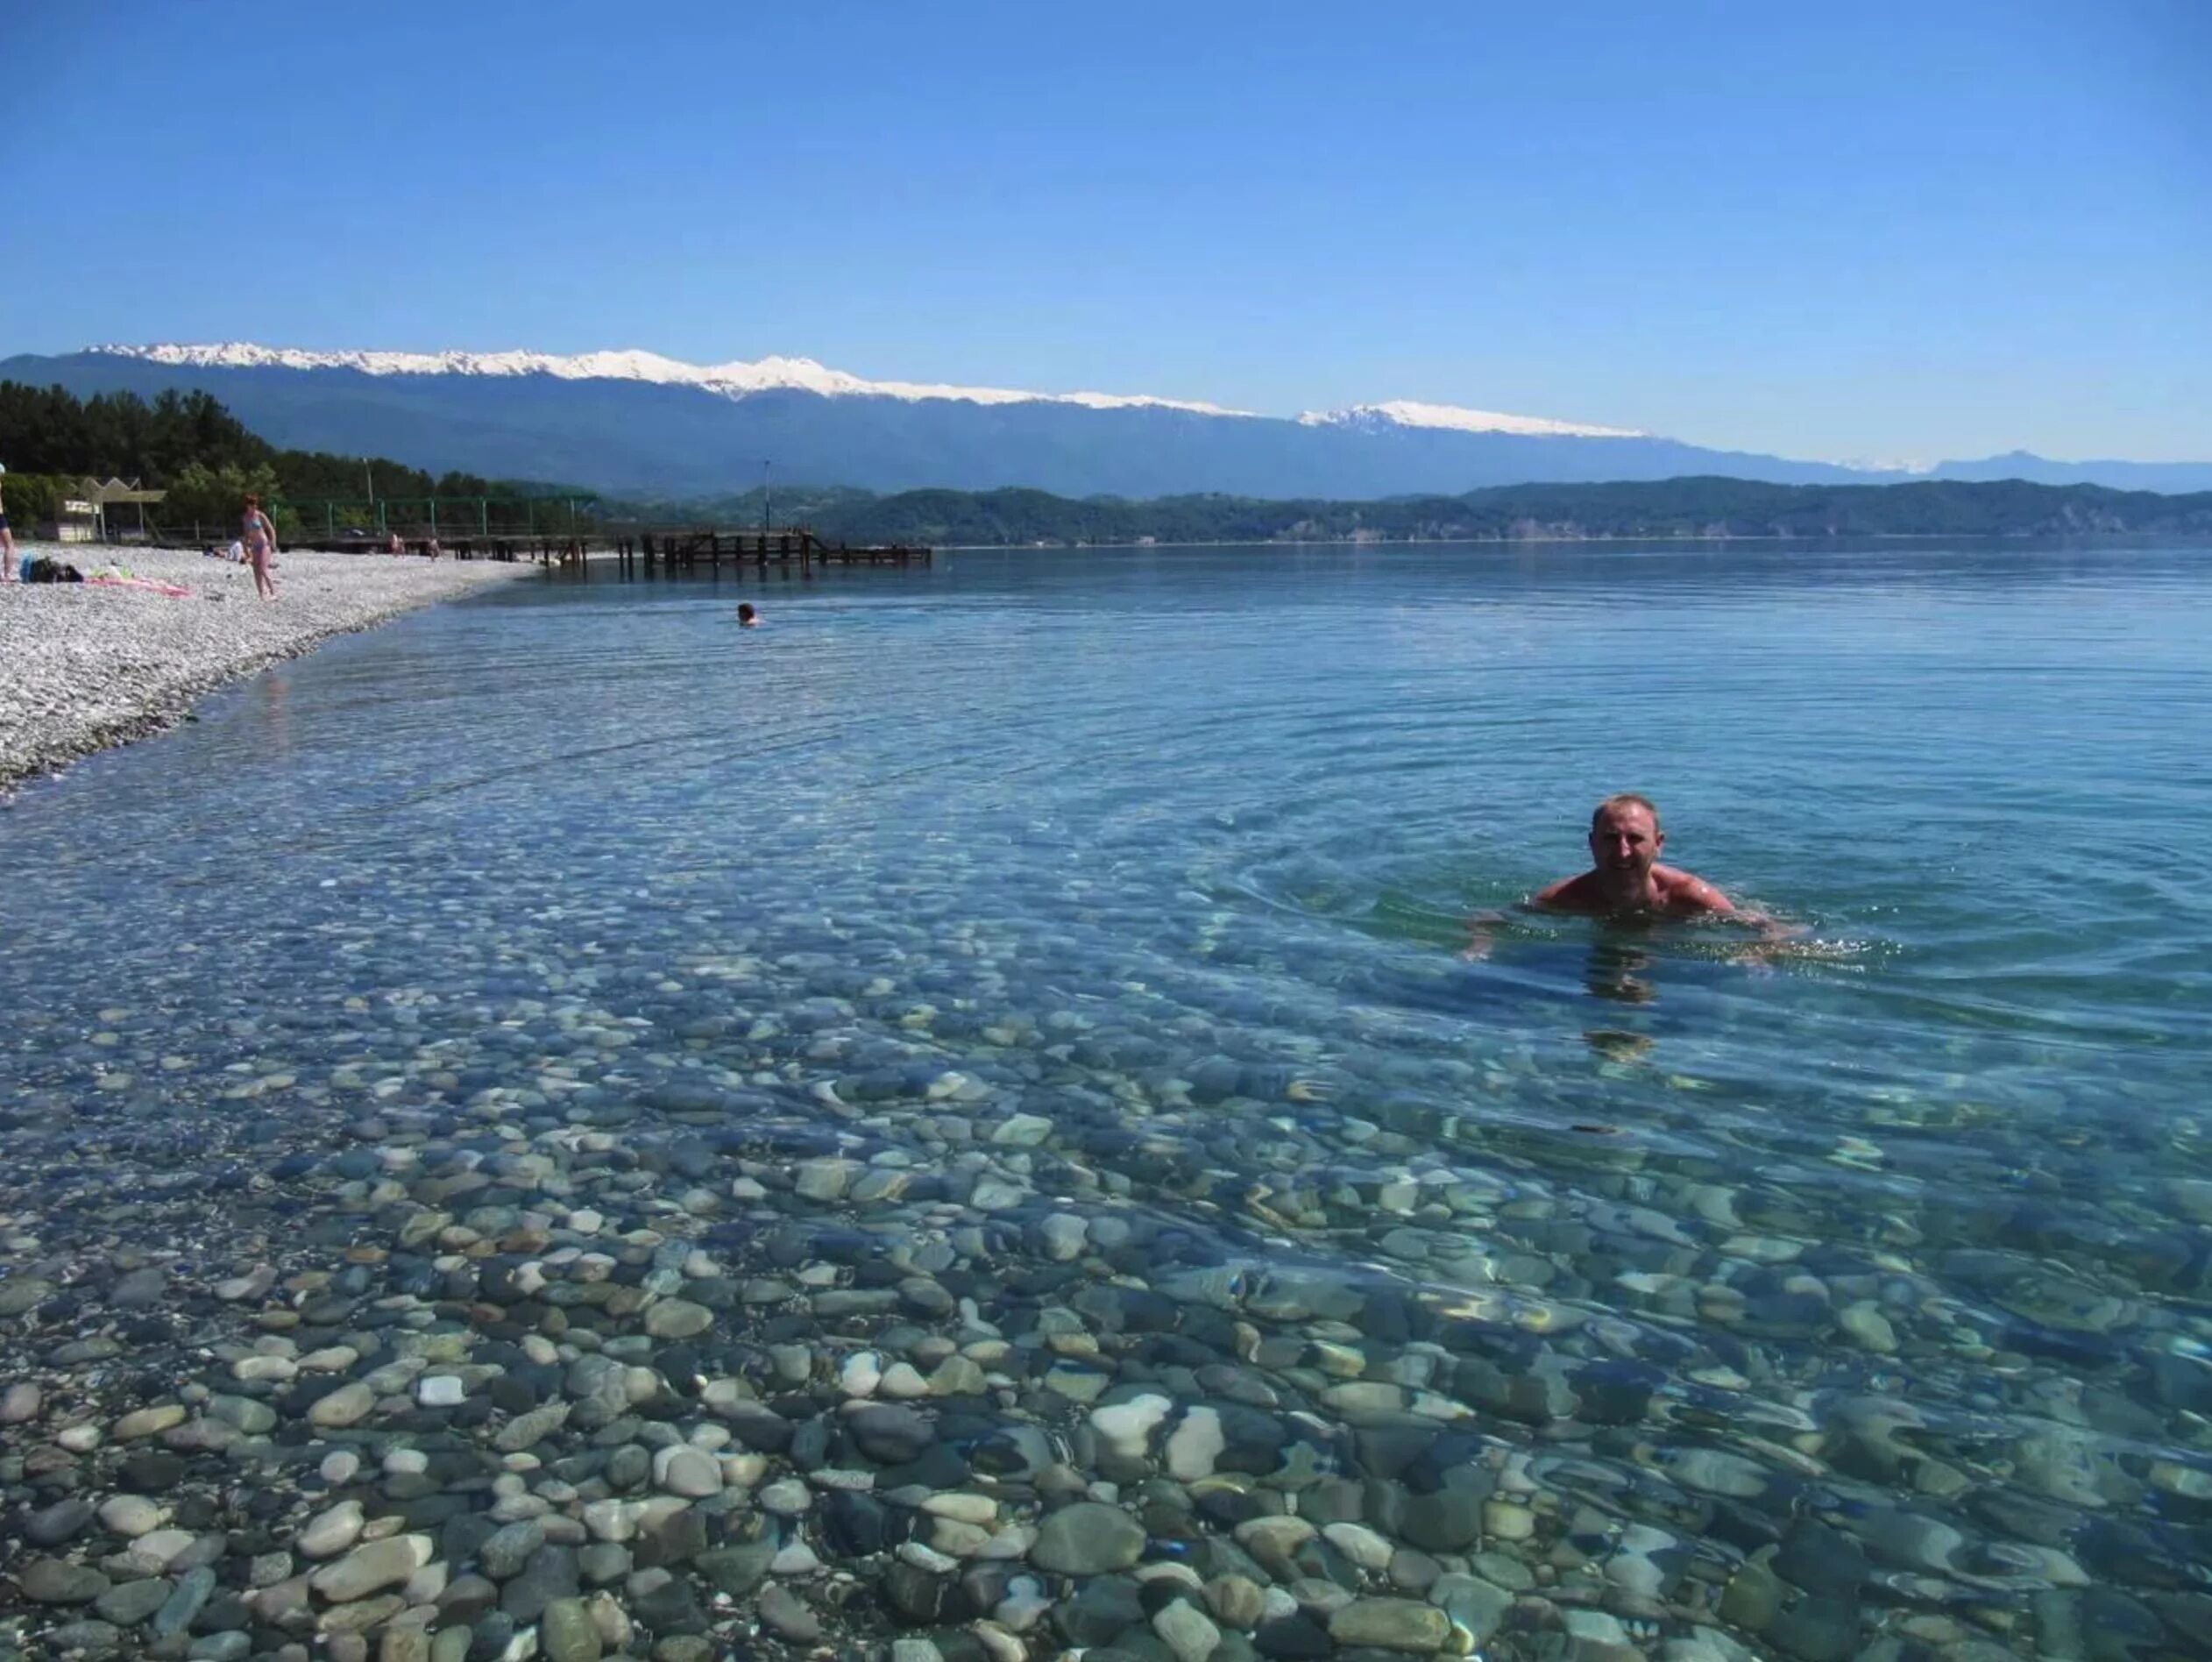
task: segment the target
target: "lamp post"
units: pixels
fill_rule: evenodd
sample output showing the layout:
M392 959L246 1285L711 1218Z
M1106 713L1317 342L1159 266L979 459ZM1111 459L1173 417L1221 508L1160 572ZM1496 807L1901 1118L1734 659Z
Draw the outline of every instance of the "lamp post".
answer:
M377 516L377 511L373 485L372 469L369 458L364 456L365 486L368 500L367 505L371 516ZM381 529L380 515L377 521Z
M769 535L771 526L769 472L771 465L769 461L763 460L763 510L762 525L763 539Z

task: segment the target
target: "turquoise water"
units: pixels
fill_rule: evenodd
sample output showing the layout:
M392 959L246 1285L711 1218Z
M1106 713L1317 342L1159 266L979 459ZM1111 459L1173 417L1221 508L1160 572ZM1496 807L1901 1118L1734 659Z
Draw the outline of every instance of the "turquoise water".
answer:
M98 1124L70 1176L125 1157L117 1115L218 1128L241 1113L358 1114L359 1097L430 1112L513 1088L590 1124L647 1125L690 1083L751 1082L769 1147L812 1150L855 1134L921 1172L980 1159L935 1124L946 1099L1053 1122L1015 1171L1079 1212L1129 1208L1162 1229L1145 1274L1268 1332L1367 1346L1368 1374L1451 1397L1572 1508L1651 1516L1627 1497L1657 1482L1718 1588L1753 1550L1713 1518L1825 1519L1873 1554L1861 1621L2002 1609L2002 1642L2062 1655L2041 1600L2086 1580L2127 1589L2179 1655L2212 1558L2212 549L1892 545L954 553L934 571L784 581L532 583L348 640L207 701L195 724L29 789L3 814L0 1103L22 1125ZM1779 953L1718 927L1622 931L1528 915L1467 961L1462 920L1578 867L1590 804L1619 789L1660 801L1674 860L1811 931ZM16 1168L0 1200L62 1239L83 1194ZM1452 1323L1484 1332L1482 1378L1431 1365ZM739 598L762 605L766 628L734 629ZM1312 1286L1360 1289L1333 1317Z

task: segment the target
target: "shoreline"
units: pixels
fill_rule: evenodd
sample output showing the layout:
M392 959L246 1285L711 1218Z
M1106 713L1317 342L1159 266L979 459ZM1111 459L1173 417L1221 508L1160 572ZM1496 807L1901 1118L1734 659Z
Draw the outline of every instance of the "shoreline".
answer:
M279 600L259 602L249 567L180 550L24 543L18 551L63 558L89 576L113 565L134 575L192 590L190 596L76 584L0 586L0 802L31 780L61 771L87 756L164 732L185 718L197 700L222 686L310 651L333 636L367 630L415 609L537 572L521 564L378 559L369 556L283 552L278 558Z
M1609 544L1677 549L1703 549L1741 543L1804 543L1827 547L1870 543L2147 543L2178 535L2173 531L1842 531L1827 536L1776 531L1744 531L1712 536L1670 536L1655 531L1648 536L1512 536L1508 537L1220 537L1192 543L931 543L939 553L1158 553L1173 549L1552 549ZM590 549L585 562L622 562L615 549Z
M1982 542L2011 543L2036 541L2147 541L2176 537L2202 539L2198 533L2140 530L2007 532L1860 532L1829 534L1746 533L1691 536L1606 534L1499 536L1335 538L1248 538L1152 542L946 543L929 544L937 552L1071 553L1124 550L1150 551L1192 549L1251 548L1273 550L1429 548L1460 546L1487 549L1619 544L1677 547L1718 546L1743 543L1829 545L1865 543ZM611 549L592 549L585 557L590 562L619 561L620 556Z
M1796 543L1828 544L1862 542L2017 542L2043 538L2158 538L2177 533L2123 530L2088 532L1876 532L1825 534L1748 533L1697 536L1593 534L1578 536L1425 537L1228 539L1143 543L1005 543L932 544L939 552L989 551L1060 552L1228 548L1301 549L1361 549L1458 546L1507 549L1532 545L1549 546L1610 543L1692 546L1753 543Z

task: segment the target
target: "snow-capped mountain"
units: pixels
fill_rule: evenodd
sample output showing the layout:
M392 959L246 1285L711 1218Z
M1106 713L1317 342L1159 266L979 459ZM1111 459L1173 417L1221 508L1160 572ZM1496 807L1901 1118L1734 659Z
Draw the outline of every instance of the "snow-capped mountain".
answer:
M1096 409L1152 408L1223 416L1251 416L1255 413L1204 401L1088 391L1050 393L948 384L868 380L805 358L774 356L757 360L698 366L635 348L562 355L517 350L495 352L358 351L320 352L238 343L203 344L96 345L89 351L183 369L344 369L370 375L547 376L571 380L605 380L694 387L734 399L769 390L798 390L831 397L853 396L968 401L989 405L1034 402L1066 403ZM1391 401L1336 410L1303 412L1296 418L1302 425L1422 428L1540 436L1646 437L1638 430L1407 401Z
M241 343L206 344L97 345L89 351L185 369L343 369L376 376L427 375L547 376L570 380L606 380L694 387L734 399L769 390L797 390L825 395L969 401L987 405L1032 402L1066 403L1095 409L1151 408L1223 416L1251 416L1254 413L1204 401L1088 391L1049 393L960 385L868 380L807 359L779 356L702 366L636 349L560 355L516 350L496 352L317 352ZM1627 438L1649 437L1638 430L1407 401L1392 401L1335 410L1302 412L1296 419L1303 425L1429 428L1469 432Z
M1387 401L1284 417L1184 400L1096 392L1052 393L868 379L798 357L697 366L641 350L582 353L320 352L236 344L99 347L71 354L0 359L0 378L64 387L79 394L204 388L275 444L353 455L385 455L426 468L578 484L619 493L695 496L747 487L770 461L777 480L876 489L1035 487L1069 496L1225 493L1262 497L1362 499L1540 481L1569 483L1714 474L1783 483L1869 483L1904 476L1845 465L1711 450L1632 430L1433 403ZM2060 464L2010 457L1939 467L1937 476L2060 478L2164 490L2212 489L2212 465Z
M1432 429L1464 432L1521 434L1529 436L1640 438L1650 437L1641 431L1409 401L1392 401L1331 411L1307 412L1297 417L1302 425L1377 429L1396 427Z
M622 380L697 387L734 399L770 390L797 390L827 396L876 396L911 401L954 400L991 405L1037 401L1065 403L1092 408L1160 408L1216 416L1248 414L1209 403L1091 392L1053 394L975 387L868 380L804 358L780 357L709 366L694 365L641 350L604 351L566 356L523 351L427 353L375 351L321 352L227 342L217 344L98 345L91 352L182 368L348 370L369 375L548 376L566 380Z

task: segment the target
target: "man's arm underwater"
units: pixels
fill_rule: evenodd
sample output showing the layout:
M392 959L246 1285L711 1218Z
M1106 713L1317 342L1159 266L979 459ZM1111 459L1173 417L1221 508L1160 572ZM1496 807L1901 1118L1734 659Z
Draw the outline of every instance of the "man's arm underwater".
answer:
M1760 910L1739 906L1723 891L1689 872L1675 872L1664 897L1664 912L1677 917L1709 916L1754 932L1758 941L1749 950L1756 955L1760 946L1804 938L1811 933L1809 926L1787 922ZM1517 912L1559 912L1588 915L1604 915L1602 898L1587 892L1587 873L1559 880L1517 904ZM1496 928L1514 922L1514 912L1485 907L1467 918L1468 943L1458 955L1470 962L1487 959L1494 947Z

